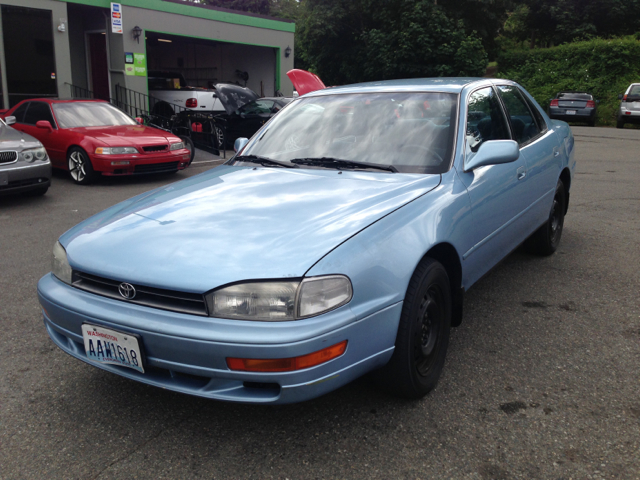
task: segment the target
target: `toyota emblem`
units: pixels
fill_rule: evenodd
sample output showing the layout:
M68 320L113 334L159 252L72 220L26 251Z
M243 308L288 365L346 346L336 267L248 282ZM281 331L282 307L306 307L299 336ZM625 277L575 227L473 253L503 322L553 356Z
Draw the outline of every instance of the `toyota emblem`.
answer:
M121 296L126 299L129 300L133 299L136 295L136 290L134 286L128 283L121 283L118 288L118 290Z

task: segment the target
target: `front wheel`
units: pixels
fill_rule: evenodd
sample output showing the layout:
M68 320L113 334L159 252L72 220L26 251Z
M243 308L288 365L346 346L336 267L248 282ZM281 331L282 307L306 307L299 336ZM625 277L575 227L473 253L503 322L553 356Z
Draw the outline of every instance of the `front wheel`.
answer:
M387 365L374 374L378 383L393 393L406 398L417 399L422 398L435 387L442 371L448 346L451 322L452 301L449 278L445 269L438 261L427 257L423 259L414 273L408 287L403 306L393 356Z
M189 150L190 154L190 159L188 165L192 163L195 156L195 149L193 141L187 136L179 136L179 137L184 143L186 149Z
M95 179L96 175L91 162L86 152L82 149L78 147L73 147L69 152L67 158L68 166L70 175L73 181L78 184L89 184Z
M552 205L547 222L538 229L525 243L525 247L532 253L545 256L553 254L559 245L562 235L566 205L566 191L563 183L560 179L557 184Z

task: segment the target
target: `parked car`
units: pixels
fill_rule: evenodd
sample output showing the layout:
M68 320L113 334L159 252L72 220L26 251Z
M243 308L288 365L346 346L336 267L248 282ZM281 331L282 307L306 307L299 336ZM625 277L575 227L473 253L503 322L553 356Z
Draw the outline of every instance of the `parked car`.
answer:
M206 114L211 113L231 113L243 105L260 97L252 89L229 83L214 83L211 88L192 87L187 84L182 74L173 72L150 71L148 79L151 113L158 116L170 117L185 110Z
M0 120L0 194L23 193L31 195L44 195L50 186L51 178L51 164L45 148L36 138L11 128L8 124L14 123L15 119L9 116L6 121Z
M180 138L163 130L141 125L120 110L103 100L63 100L44 98L22 101L3 115L5 119L15 117L14 128L35 137L45 146L54 168L68 170L72 179L79 184L88 184L100 175L124 175L173 172L186 168L190 162L190 152Z
M560 92L550 101L549 110L549 118L575 122L584 122L591 126L595 126L597 110L597 102L591 94L584 92Z
M621 102L618 112L616 128L624 128L625 123L640 124L640 83L634 83L628 87L624 95L618 95Z
M265 123L285 106L294 99L290 97L265 97L252 101L229 113L226 112L216 115L217 123L225 127L226 135L226 147L231 148L237 138L253 136ZM216 142L215 148L221 148L225 138L222 130L217 130L217 134L215 138Z
M550 119L521 86L507 80L438 78L376 82L319 90L298 98L249 139L237 139L238 153L224 165L121 203L77 225L60 237L53 250L53 272L39 280L38 291L46 328L53 342L69 355L110 372L151 385L212 399L265 404L298 402L325 394L370 371L390 391L408 398L421 398L435 386L444 365L451 327L461 324L464 293L511 251L524 242L531 251L550 256L559 247L575 168L574 139L567 123Z

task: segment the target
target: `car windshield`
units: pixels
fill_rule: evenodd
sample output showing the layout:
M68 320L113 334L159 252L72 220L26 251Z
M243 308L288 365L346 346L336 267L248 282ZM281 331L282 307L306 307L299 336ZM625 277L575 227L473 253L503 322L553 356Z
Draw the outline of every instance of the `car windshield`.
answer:
M68 102L64 103L54 103L53 108L58 124L60 128L90 127L101 126L136 125L137 123L130 117L108 103L98 102Z
M453 150L458 95L445 93L368 93L364 94L340 94L301 98L282 111L258 134L236 158L236 162L241 162L243 157L259 157L263 166L270 166L264 158L303 168L367 169L366 164L373 164L376 172L433 173L443 173L449 169ZM394 167L382 169L378 166Z
M593 98L590 94L578 93L560 93L557 98L564 100L569 100L588 101L593 100Z

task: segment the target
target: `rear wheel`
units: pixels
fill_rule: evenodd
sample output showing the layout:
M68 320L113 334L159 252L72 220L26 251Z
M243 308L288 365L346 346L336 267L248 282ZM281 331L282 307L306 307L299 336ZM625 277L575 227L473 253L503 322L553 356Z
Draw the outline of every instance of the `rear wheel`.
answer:
M393 355L388 364L373 375L377 382L394 394L408 398L417 399L423 397L435 387L443 368L449 339L451 320L451 295L449 279L446 271L440 263L430 258L425 258L414 272L405 297Z
M69 152L67 158L69 172L72 179L76 184L89 184L95 179L96 175L90 160L86 152L82 149L78 147L73 147Z
M553 254L559 245L562 235L566 205L566 194L564 185L560 179L556 187L553 203L549 215L548 221L533 234L525 243L525 247L532 253L545 256Z
M620 129L625 127L624 126L625 122L619 118L617 120L616 127Z

